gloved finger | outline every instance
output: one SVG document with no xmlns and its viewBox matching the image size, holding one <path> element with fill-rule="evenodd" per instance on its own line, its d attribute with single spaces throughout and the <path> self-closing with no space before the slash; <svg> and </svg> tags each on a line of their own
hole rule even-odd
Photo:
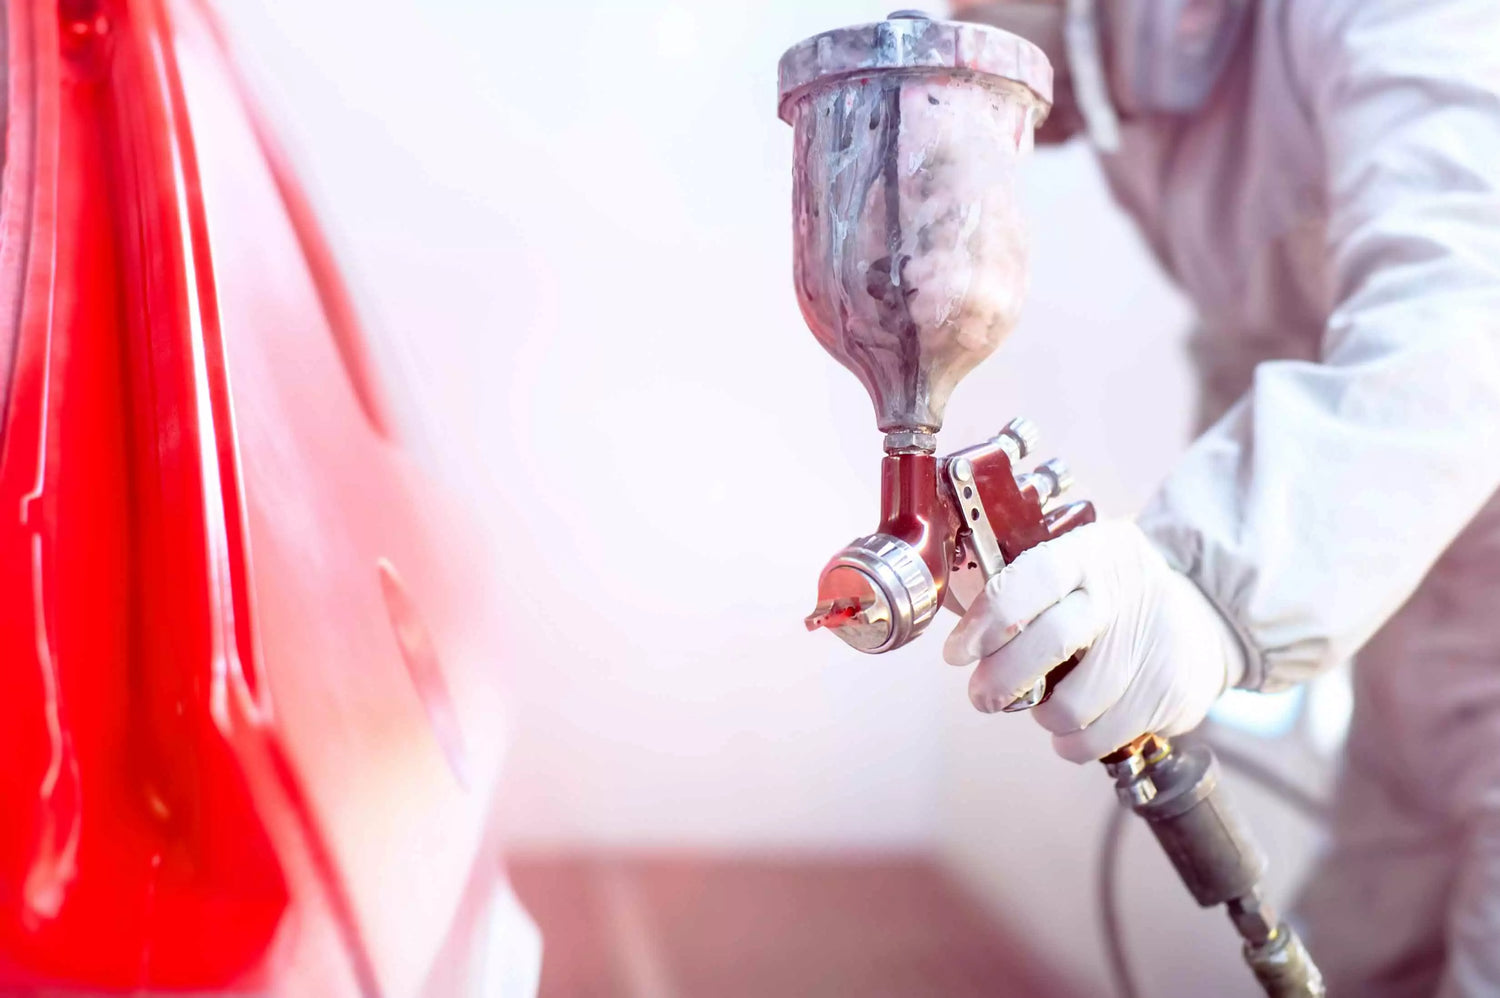
<svg viewBox="0 0 1500 998">
<path fill-rule="evenodd" d="M 1113 705 L 1083 729 L 1053 735 L 1053 749 L 1065 759 L 1079 764 L 1100 759 L 1147 733 L 1175 734 L 1169 721 L 1176 713 L 1169 704 L 1161 701 L 1159 697 L 1151 697 L 1155 702 L 1148 702 L 1149 691 L 1138 684 L 1129 687 Z"/>
<path fill-rule="evenodd" d="M 1103 630 L 1106 623 L 1086 590 L 1073 590 L 1035 619 L 1030 627 L 980 662 L 971 677 L 969 688 L 971 701 L 980 711 L 993 712 L 1001 710 L 1045 675 L 1091 644 Z"/>
<path fill-rule="evenodd" d="M 1065 760 L 1078 764 L 1096 761 L 1113 752 L 1146 732 L 1129 726 L 1112 723 L 1100 726 L 1101 722 L 1097 720 L 1094 725 L 1084 729 L 1052 736 L 1053 750 Z M 1135 730 L 1134 734 L 1126 735 L 1122 733 L 1127 730 Z"/>
<path fill-rule="evenodd" d="M 989 582 L 944 644 L 944 658 L 952 665 L 966 665 L 997 651 L 1014 638 L 1042 613 L 1083 584 L 1084 566 L 1083 550 L 1076 537 L 1089 529 L 1085 527 L 1024 552 Z"/>
<path fill-rule="evenodd" d="M 1200 695 L 1192 685 L 1176 682 L 1165 686 L 1138 675 L 1128 686 L 1117 702 L 1083 730 L 1054 736 L 1054 750 L 1071 761 L 1082 762 L 1101 758 L 1148 732 L 1174 737 L 1194 729 L 1201 723 L 1219 690 L 1217 685 L 1212 686 L 1208 695 Z"/>
<path fill-rule="evenodd" d="M 1054 688 L 1050 699 L 1031 710 L 1031 715 L 1042 727 L 1055 735 L 1063 735 L 1088 728 L 1126 695 L 1131 679 L 1130 673 L 1122 669 L 1101 667 L 1109 652 L 1110 634 L 1102 634 L 1090 642 L 1090 647 L 1076 667 Z"/>
</svg>

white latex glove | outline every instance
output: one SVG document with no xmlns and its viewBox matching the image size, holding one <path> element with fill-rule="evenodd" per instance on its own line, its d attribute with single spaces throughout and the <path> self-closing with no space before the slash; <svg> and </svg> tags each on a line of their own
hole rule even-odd
<svg viewBox="0 0 1500 998">
<path fill-rule="evenodd" d="M 970 699 L 980 711 L 996 712 L 1078 651 L 1088 649 L 1080 664 L 1031 715 L 1052 734 L 1055 751 L 1076 764 L 1099 759 L 1146 732 L 1173 736 L 1196 727 L 1222 692 L 1239 681 L 1245 668 L 1244 650 L 1234 631 L 1192 581 L 1170 567 L 1148 538 L 1129 520 L 1086 525 L 1021 554 L 986 586 L 947 640 L 943 657 L 957 667 L 979 662 L 970 679 Z"/>
</svg>

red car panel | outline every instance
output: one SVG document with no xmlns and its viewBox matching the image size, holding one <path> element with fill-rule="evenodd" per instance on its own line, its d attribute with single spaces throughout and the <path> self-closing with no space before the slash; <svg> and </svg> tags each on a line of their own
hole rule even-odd
<svg viewBox="0 0 1500 998">
<path fill-rule="evenodd" d="M 0 187 L 0 360 L 9 366 L 0 454 L 0 938 L 0 986 L 258 991 L 297 995 L 440 993 L 483 948 L 488 902 L 504 884 L 489 817 L 505 733 L 497 672 L 503 645 L 487 606 L 481 544 L 454 505 L 420 475 L 390 422 L 347 295 L 302 195 L 244 92 L 209 12 L 186 0 L 12 0 L 7 11 L 8 89 L 4 183 Z"/>
</svg>

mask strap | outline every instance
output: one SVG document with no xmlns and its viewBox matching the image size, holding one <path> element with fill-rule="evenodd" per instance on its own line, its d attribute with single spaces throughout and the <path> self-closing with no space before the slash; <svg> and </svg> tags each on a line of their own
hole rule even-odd
<svg viewBox="0 0 1500 998">
<path fill-rule="evenodd" d="M 1067 0 L 1065 26 L 1066 55 L 1076 101 L 1092 144 L 1103 153 L 1117 152 L 1120 142 L 1119 118 L 1109 92 L 1103 64 L 1097 5 L 1098 0 Z"/>
</svg>

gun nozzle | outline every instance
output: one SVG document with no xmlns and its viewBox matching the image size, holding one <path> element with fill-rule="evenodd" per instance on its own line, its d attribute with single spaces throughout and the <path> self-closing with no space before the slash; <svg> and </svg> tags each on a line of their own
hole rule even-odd
<svg viewBox="0 0 1500 998">
<path fill-rule="evenodd" d="M 865 601 L 855 597 L 848 597 L 819 603 L 814 612 L 806 617 L 804 623 L 809 632 L 825 627 L 831 629 L 840 627 L 852 621 L 864 611 L 873 601 Z"/>
</svg>

